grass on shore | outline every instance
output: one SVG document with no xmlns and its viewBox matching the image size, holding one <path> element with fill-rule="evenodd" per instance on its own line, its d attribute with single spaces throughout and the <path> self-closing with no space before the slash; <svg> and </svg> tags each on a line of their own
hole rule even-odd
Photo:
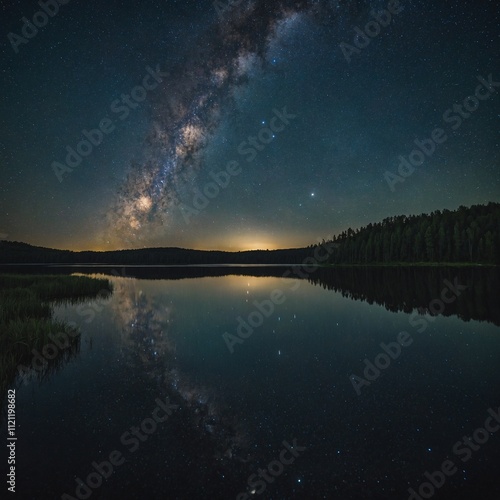
<svg viewBox="0 0 500 500">
<path fill-rule="evenodd" d="M 52 306 L 55 303 L 73 302 L 99 296 L 103 297 L 112 294 L 112 285 L 107 279 L 97 279 L 79 276 L 21 275 L 1 274 L 0 279 L 0 393 L 4 392 L 9 384 L 15 380 L 17 370 L 20 365 L 32 366 L 33 350 L 42 353 L 43 348 L 54 341 L 50 337 L 64 332 L 71 343 L 67 351 L 61 350 L 55 359 L 49 361 L 48 366 L 57 367 L 79 341 L 78 333 L 66 323 L 54 320 Z"/>
</svg>

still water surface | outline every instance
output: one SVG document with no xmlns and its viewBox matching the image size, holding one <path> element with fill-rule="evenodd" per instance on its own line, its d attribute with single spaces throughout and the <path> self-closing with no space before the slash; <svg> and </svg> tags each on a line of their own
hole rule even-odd
<svg viewBox="0 0 500 500">
<path fill-rule="evenodd" d="M 282 269 L 189 271 L 122 269 L 110 276 L 115 290 L 109 299 L 55 307 L 56 317 L 77 323 L 82 333 L 79 352 L 54 375 L 17 387 L 17 489 L 19 498 L 59 498 L 66 493 L 78 499 L 76 477 L 85 481 L 94 468 L 116 450 L 124 460 L 100 487 L 91 489 L 91 499 L 233 499 L 246 492 L 249 498 L 405 499 L 425 481 L 424 472 L 438 470 L 448 457 L 458 466 L 434 498 L 498 498 L 499 485 L 500 433 L 494 434 L 465 462 L 452 450 L 455 443 L 484 425 L 489 409 L 500 408 L 500 323 L 497 303 L 500 279 L 496 270 L 461 270 L 447 268 L 409 271 L 359 270 L 314 273 L 313 280 L 284 279 Z M 383 350 L 381 343 L 392 343 L 403 330 L 411 341 L 371 383 L 354 386 L 352 374 L 364 379 L 365 359 L 372 362 Z M 441 293 L 446 279 L 453 285 L 441 315 L 433 316 L 426 309 Z M 175 406 L 164 422 L 149 421 L 159 401 Z M 78 272 L 95 276 L 104 271 L 81 268 Z M 456 283 L 468 286 L 457 298 Z M 290 451 L 280 453 L 295 441 L 295 456 Z M 5 437 L 5 422 L 0 434 Z"/>
</svg>

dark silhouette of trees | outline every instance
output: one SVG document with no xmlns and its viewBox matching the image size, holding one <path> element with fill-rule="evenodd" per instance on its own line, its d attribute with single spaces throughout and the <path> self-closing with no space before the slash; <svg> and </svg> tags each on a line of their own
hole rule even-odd
<svg viewBox="0 0 500 500">
<path fill-rule="evenodd" d="M 330 262 L 336 264 L 372 264 L 398 262 L 476 263 L 493 264 L 500 264 L 500 204 L 491 202 L 487 205 L 476 205 L 469 208 L 461 206 L 455 211 L 446 210 L 413 216 L 402 215 L 385 219 L 380 223 L 370 224 L 355 232 L 350 228 L 331 240 L 339 245 Z"/>
<path fill-rule="evenodd" d="M 200 265 L 233 264 L 247 265 L 258 264 L 300 264 L 308 257 L 313 257 L 316 244 L 305 248 L 274 250 L 261 250 L 237 252 L 211 251 L 206 251 L 176 248 L 154 248 L 100 252 L 85 251 L 77 252 L 36 247 L 24 243 L 0 241 L 0 264 L 14 263 L 19 264 L 27 263 L 32 264 L 100 264 L 123 265 Z"/>
<path fill-rule="evenodd" d="M 500 203 L 490 203 L 486 205 L 476 205 L 469 208 L 462 206 L 456 211 L 443 210 L 416 216 L 403 215 L 385 218 L 382 222 L 370 224 L 356 231 L 350 228 L 326 243 L 338 247 L 331 256 L 330 264 L 360 264 L 432 262 L 450 262 L 500 264 Z M 101 252 L 76 252 L 36 247 L 24 243 L 0 241 L 0 263 L 65 264 L 159 265 L 264 264 L 301 264 L 308 257 L 314 257 L 314 251 L 319 245 L 311 245 L 305 248 L 235 252 L 205 251 L 176 248 L 155 248 Z"/>
</svg>

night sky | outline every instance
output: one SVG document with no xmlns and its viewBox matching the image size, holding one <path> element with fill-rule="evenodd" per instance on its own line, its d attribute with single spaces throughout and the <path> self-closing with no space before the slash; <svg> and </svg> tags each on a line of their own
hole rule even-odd
<svg viewBox="0 0 500 500">
<path fill-rule="evenodd" d="M 0 173 L 0 238 L 38 245 L 77 250 L 177 246 L 204 249 L 267 249 L 308 245 L 343 231 L 400 214 L 414 214 L 500 200 L 500 83 L 500 46 L 500 10 L 496 1 L 425 1 L 267 0 L 241 0 L 223 12 L 225 1 L 219 2 L 219 13 L 211 1 L 171 0 L 70 0 L 53 17 L 35 16 L 41 26 L 34 35 L 21 18 L 32 21 L 40 6 L 34 1 L 11 0 L 1 6 Z M 416 149 L 415 140 L 429 139 L 437 128 L 443 130 L 432 154 L 414 154 L 412 159 L 426 158 L 422 165 L 398 174 L 398 165 Z M 370 38 L 354 36 L 382 9 L 398 12 L 381 18 L 380 33 Z M 69 155 L 73 165 L 67 165 L 68 147 L 82 158 Z M 372 22 L 367 29 L 373 35 L 378 25 Z"/>
</svg>

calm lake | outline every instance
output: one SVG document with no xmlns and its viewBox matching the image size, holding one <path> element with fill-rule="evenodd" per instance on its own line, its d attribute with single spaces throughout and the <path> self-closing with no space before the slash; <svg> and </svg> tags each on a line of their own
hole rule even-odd
<svg viewBox="0 0 500 500">
<path fill-rule="evenodd" d="M 28 272 L 74 273 L 108 277 L 115 287 L 112 297 L 76 304 L 55 306 L 55 317 L 76 323 L 82 333 L 79 347 L 54 374 L 16 386 L 17 435 L 16 478 L 18 498 L 183 499 L 267 498 L 272 499 L 408 499 L 414 489 L 416 498 L 497 499 L 500 488 L 500 426 L 492 415 L 500 411 L 500 277 L 498 269 L 435 268 L 311 270 L 283 277 L 288 267 L 262 267 L 248 268 L 79 268 L 31 267 Z M 0 435 L 8 434 L 3 417 Z M 6 453 L 0 467 L 6 467 Z"/>
</svg>

